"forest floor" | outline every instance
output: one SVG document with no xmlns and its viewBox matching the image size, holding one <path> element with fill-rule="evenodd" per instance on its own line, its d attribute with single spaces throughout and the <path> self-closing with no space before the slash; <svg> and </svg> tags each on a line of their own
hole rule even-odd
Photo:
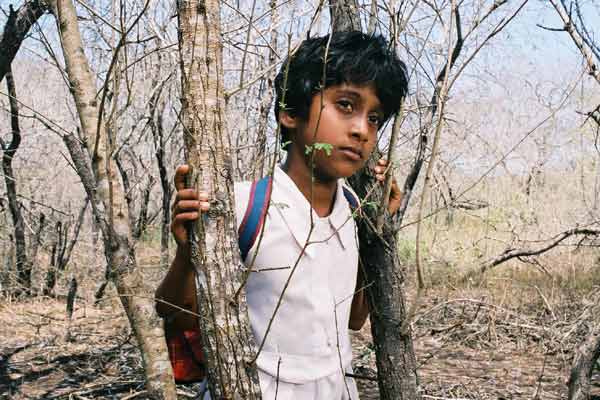
<svg viewBox="0 0 600 400">
<path fill-rule="evenodd" d="M 590 312 L 584 297 L 563 298 L 557 305 L 544 296 L 532 297 L 534 292 L 504 293 L 504 300 L 490 298 L 489 291 L 445 291 L 427 291 L 414 324 L 414 339 L 420 385 L 425 399 L 565 399 L 567 395 L 567 380 L 574 346 L 584 337 Z M 79 300 L 70 323 L 66 317 L 64 300 L 38 298 L 25 302 L 3 301 L 0 305 L 0 399 L 145 399 L 141 361 L 125 317 L 117 300 L 110 298 L 97 307 Z M 358 382 L 362 400 L 379 398 L 375 378 L 375 357 L 368 323 L 360 332 L 352 333 L 355 353 L 354 373 L 362 377 Z M 593 399 L 600 400 L 600 368 L 596 368 L 593 377 Z M 182 399 L 194 397 L 188 387 L 182 386 L 178 388 Z"/>
</svg>

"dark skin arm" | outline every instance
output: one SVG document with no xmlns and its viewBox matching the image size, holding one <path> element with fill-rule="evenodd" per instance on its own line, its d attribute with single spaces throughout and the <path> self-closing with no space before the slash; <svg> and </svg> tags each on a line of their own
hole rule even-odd
<svg viewBox="0 0 600 400">
<path fill-rule="evenodd" d="M 177 168 L 175 175 L 175 185 L 177 192 L 173 209 L 173 215 L 171 225 L 171 231 L 177 244 L 176 254 L 172 264 L 167 274 L 156 291 L 155 296 L 157 313 L 164 318 L 170 318 L 172 323 L 181 329 L 192 329 L 197 326 L 195 315 L 197 311 L 195 280 L 195 273 L 190 260 L 190 248 L 187 235 L 186 224 L 196 220 L 202 212 L 209 211 L 208 194 L 204 192 L 199 193 L 191 189 L 185 189 L 185 178 L 190 169 L 186 164 Z"/>
<path fill-rule="evenodd" d="M 360 330 L 364 325 L 369 314 L 369 306 L 365 286 L 364 272 L 359 264 L 356 288 L 351 307 L 349 324 L 349 328 L 353 330 Z M 394 178 L 392 185 L 388 207 L 390 214 L 395 214 L 398 210 L 401 204 L 402 198 L 402 194 L 398 187 L 398 186 Z M 383 183 L 385 180 L 385 174 L 387 166 L 387 161 L 381 158 L 375 168 L 376 178 L 379 182 Z"/>
</svg>

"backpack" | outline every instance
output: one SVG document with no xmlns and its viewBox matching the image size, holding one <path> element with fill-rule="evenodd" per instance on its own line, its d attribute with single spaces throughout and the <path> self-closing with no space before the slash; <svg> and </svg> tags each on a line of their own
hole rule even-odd
<svg viewBox="0 0 600 400">
<path fill-rule="evenodd" d="M 176 383 L 189 383 L 201 381 L 205 378 L 205 369 L 203 363 L 203 354 L 200 331 L 198 328 L 191 330 L 180 330 L 171 328 L 165 330 L 169 356 Z M 243 220 L 238 230 L 239 244 L 242 261 L 246 259 L 248 253 L 254 244 L 260 232 L 266 216 L 272 189 L 272 177 L 268 176 L 252 183 L 248 203 Z M 358 199 L 349 189 L 344 186 L 343 193 L 352 211 L 356 210 L 359 206 Z"/>
</svg>

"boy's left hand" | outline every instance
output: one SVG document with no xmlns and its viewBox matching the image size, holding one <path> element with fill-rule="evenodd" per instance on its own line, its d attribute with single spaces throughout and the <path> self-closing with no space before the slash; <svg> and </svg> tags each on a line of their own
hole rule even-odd
<svg viewBox="0 0 600 400">
<path fill-rule="evenodd" d="M 392 178 L 392 184 L 388 206 L 388 210 L 391 215 L 395 214 L 398 210 L 401 204 L 402 199 L 403 195 L 398 186 L 395 178 Z M 376 167 L 374 168 L 376 179 L 383 184 L 385 180 L 386 171 L 388 167 L 388 162 L 384 159 L 380 159 L 378 162 Z"/>
</svg>

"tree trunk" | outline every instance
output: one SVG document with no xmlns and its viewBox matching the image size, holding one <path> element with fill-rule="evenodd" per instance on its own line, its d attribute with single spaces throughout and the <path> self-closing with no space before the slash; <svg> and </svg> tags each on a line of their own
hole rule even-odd
<svg viewBox="0 0 600 400">
<path fill-rule="evenodd" d="M 576 351 L 568 383 L 569 391 L 569 400 L 586 400 L 590 399 L 590 382 L 593 370 L 600 357 L 600 322 L 597 322 L 592 328 L 587 337 Z"/>
<path fill-rule="evenodd" d="M 38 222 L 38 225 L 34 234 L 30 241 L 30 255 L 29 253 L 30 262 L 32 266 L 37 265 L 37 256 L 39 248 L 42 243 L 42 238 L 45 225 L 45 214 L 41 211 Z"/>
<path fill-rule="evenodd" d="M 371 328 L 375 347 L 379 389 L 379 398 L 383 400 L 400 399 L 420 399 L 418 391 L 418 377 L 410 327 L 404 332 L 400 329 L 406 317 L 405 295 L 403 287 L 404 281 L 404 272 L 399 263 L 396 240 L 397 226 L 386 213 L 380 235 L 373 228 L 377 215 L 377 209 L 365 206 L 362 210 L 363 215 L 358 221 L 361 265 L 366 277 L 367 294 L 369 299 Z M 371 157 L 367 167 L 353 176 L 350 180 L 351 185 L 362 200 L 376 182 L 374 176 L 370 174 L 375 165 L 377 157 Z M 380 186 L 372 191 L 368 201 L 380 204 L 383 197 L 383 188 Z"/>
<path fill-rule="evenodd" d="M 407 316 L 403 286 L 404 280 L 404 272 L 401 267 L 397 255 L 396 233 L 398 225 L 385 211 L 383 215 L 381 234 L 375 231 L 374 226 L 378 218 L 377 209 L 365 206 L 362 210 L 363 215 L 358 222 L 358 229 L 361 264 L 367 280 L 365 284 L 369 301 L 371 328 L 375 347 L 379 392 L 379 398 L 383 400 L 402 399 L 419 399 L 417 370 L 410 327 L 403 332 L 401 328 Z M 330 0 L 332 27 L 333 31 L 361 30 L 358 8 L 353 0 Z M 361 199 L 365 199 L 366 195 L 377 182 L 371 172 L 381 155 L 374 152 L 366 167 L 349 179 L 349 183 Z M 370 194 L 368 201 L 383 205 L 383 188 L 379 185 Z"/>
<path fill-rule="evenodd" d="M 43 295 L 48 296 L 52 295 L 56 282 L 57 270 L 57 265 L 58 255 L 60 251 L 62 235 L 61 231 L 62 221 L 57 221 L 55 227 L 55 231 L 52 240 L 52 248 L 51 255 L 50 264 L 47 271 L 45 281 L 45 286 L 43 290 Z"/>
<path fill-rule="evenodd" d="M 21 211 L 21 206 L 17 198 L 16 181 L 12 167 L 12 162 L 20 144 L 21 140 L 21 134 L 19 126 L 19 112 L 15 85 L 9 64 L 6 75 L 7 89 L 9 96 L 11 119 L 12 138 L 10 143 L 6 145 L 0 140 L 0 145 L 3 151 L 2 164 L 9 206 L 14 229 L 14 234 L 17 282 L 15 294 L 28 294 L 30 290 L 31 280 L 31 265 L 27 257 L 27 250 L 25 236 L 25 226 L 23 217 Z"/>
<path fill-rule="evenodd" d="M 215 0 L 200 1 L 196 0 L 180 0 L 178 6 L 182 83 L 182 119 L 187 162 L 193 167 L 192 180 L 195 187 L 204 189 L 212 196 L 211 209 L 206 219 L 200 219 L 191 233 L 192 251 L 192 261 L 196 269 L 199 312 L 202 316 L 199 321 L 207 363 L 209 386 L 214 399 L 261 399 L 255 363 L 254 342 L 249 323 L 245 294 L 235 297 L 241 285 L 244 271 L 240 258 L 236 232 L 231 149 L 225 125 L 223 90 L 222 48 L 220 30 L 219 2 Z"/>
<path fill-rule="evenodd" d="M 329 0 L 330 8 L 331 24 L 333 31 L 349 31 L 353 30 L 362 31 L 357 0 Z"/>
<path fill-rule="evenodd" d="M 94 217 L 102 234 L 105 255 L 110 273 L 140 348 L 147 381 L 146 386 L 148 399 L 176 399 L 176 394 L 161 321 L 156 314 L 152 297 L 153 290 L 146 285 L 136 265 L 135 256 L 131 241 L 131 229 L 123 189 L 117 180 L 106 128 L 99 118 L 99 109 L 96 96 L 95 80 L 90 70 L 88 61 L 84 53 L 75 8 L 71 0 L 56 0 L 52 5 L 57 21 L 69 81 L 75 102 L 84 139 L 84 144 L 72 134 L 67 134 L 63 138 L 71 156 L 73 163 L 88 196 Z"/>
<path fill-rule="evenodd" d="M 70 242 L 67 245 L 70 222 L 63 225 L 62 221 L 58 221 L 55 228 L 56 233 L 53 242 L 52 252 L 50 266 L 48 269 L 45 280 L 45 286 L 42 293 L 47 296 L 52 295 L 56 282 L 58 274 L 64 271 L 68 263 L 74 247 L 78 239 L 79 234 L 85 215 L 85 211 L 87 210 L 88 200 L 86 199 L 84 204 L 79 213 Z"/>
</svg>

